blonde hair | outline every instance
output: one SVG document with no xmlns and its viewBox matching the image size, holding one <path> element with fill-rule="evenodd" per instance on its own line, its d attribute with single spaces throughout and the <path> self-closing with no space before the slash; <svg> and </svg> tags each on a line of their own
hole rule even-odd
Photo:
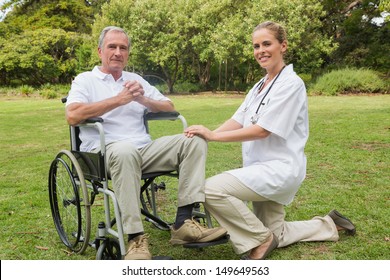
<svg viewBox="0 0 390 280">
<path fill-rule="evenodd" d="M 287 42 L 287 35 L 285 29 L 279 24 L 275 22 L 270 21 L 266 21 L 258 25 L 254 28 L 253 33 L 258 30 L 262 29 L 266 29 L 273 33 L 273 34 L 275 37 L 279 42 L 280 43 Z"/>
</svg>

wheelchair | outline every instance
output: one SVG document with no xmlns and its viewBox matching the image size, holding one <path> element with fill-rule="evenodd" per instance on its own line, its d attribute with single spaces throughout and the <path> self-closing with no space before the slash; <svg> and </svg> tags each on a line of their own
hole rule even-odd
<svg viewBox="0 0 390 280">
<path fill-rule="evenodd" d="M 61 150 L 55 157 L 50 166 L 48 182 L 49 198 L 52 217 L 58 234 L 63 244 L 74 253 L 82 254 L 89 246 L 96 249 L 96 260 L 119 260 L 124 258 L 126 250 L 120 210 L 114 192 L 109 186 L 110 179 L 107 174 L 105 155 L 105 137 L 101 118 L 92 118 L 77 126 L 70 126 L 70 150 Z M 178 171 L 173 170 L 168 172 L 156 172 L 142 174 L 141 183 L 141 214 L 145 216 L 145 220 L 152 223 L 155 227 L 161 230 L 170 230 L 172 223 L 162 218 L 158 210 L 157 197 L 160 191 L 170 187 L 164 182 L 157 183 L 157 178 L 178 178 Z M 81 142 L 78 136 L 81 126 L 94 128 L 99 130 L 101 150 L 97 153 L 83 152 L 79 149 Z M 181 121 L 183 128 L 188 125 L 185 119 L 179 112 L 162 112 L 158 113 L 144 113 L 144 124 L 149 133 L 149 122 L 155 120 L 162 120 Z M 91 209 L 99 194 L 103 195 L 104 220 L 97 223 L 96 237 L 91 238 L 91 227 L 92 223 L 91 214 Z M 193 218 L 207 226 L 212 228 L 212 221 L 209 215 L 199 202 L 193 210 Z M 218 240 L 205 243 L 190 243 L 182 246 L 189 248 L 201 248 L 226 243 L 229 237 L 228 235 Z M 61 101 L 66 103 L 66 98 Z"/>
</svg>

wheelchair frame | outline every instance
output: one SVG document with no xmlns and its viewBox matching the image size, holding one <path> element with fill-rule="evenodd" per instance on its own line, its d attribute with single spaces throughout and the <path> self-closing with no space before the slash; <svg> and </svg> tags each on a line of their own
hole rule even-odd
<svg viewBox="0 0 390 280">
<path fill-rule="evenodd" d="M 49 198 L 53 220 L 61 240 L 66 246 L 74 252 L 82 254 L 89 245 L 97 250 L 96 259 L 123 259 L 126 253 L 125 243 L 120 210 L 114 192 L 109 188 L 105 157 L 106 152 L 104 131 L 101 118 L 93 118 L 77 126 L 70 126 L 71 144 L 71 150 L 63 150 L 59 152 L 51 164 L 49 172 Z M 169 230 L 171 224 L 161 219 L 158 214 L 156 202 L 156 193 L 159 188 L 154 181 L 158 176 L 169 176 L 177 178 L 179 174 L 174 171 L 169 172 L 158 172 L 142 174 L 141 198 L 141 211 L 147 221 L 152 222 L 158 229 Z M 100 152 L 96 153 L 79 152 L 79 142 L 78 133 L 79 127 L 93 127 L 99 131 L 100 139 Z M 105 217 L 104 221 L 99 222 L 96 238 L 90 243 L 91 227 L 91 207 L 94 203 L 95 197 L 99 193 L 103 194 L 103 198 Z M 146 129 L 149 133 L 148 122 L 152 120 L 181 120 L 184 129 L 188 126 L 184 117 L 177 112 L 162 112 L 158 113 L 148 113 L 143 116 Z M 198 220 L 202 219 L 208 227 L 212 227 L 211 217 L 205 209 L 202 213 L 199 203 L 193 212 L 194 218 Z M 187 244 L 183 247 L 197 248 L 226 243 L 227 238 L 213 242 Z M 113 205 L 114 219 L 111 214 L 110 201 Z M 113 229 L 116 223 L 117 230 Z"/>
</svg>

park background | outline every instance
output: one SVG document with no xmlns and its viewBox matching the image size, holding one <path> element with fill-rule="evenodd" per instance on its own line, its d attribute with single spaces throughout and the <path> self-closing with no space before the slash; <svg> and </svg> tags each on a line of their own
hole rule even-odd
<svg viewBox="0 0 390 280">
<path fill-rule="evenodd" d="M 127 69 L 138 73 L 170 97 L 190 124 L 201 123 L 213 129 L 230 116 L 242 101 L 247 90 L 265 74 L 254 61 L 250 33 L 258 23 L 267 20 L 278 21 L 287 28 L 289 42 L 287 63 L 293 63 L 295 70 L 305 82 L 308 90 L 310 119 L 310 136 L 306 151 L 308 158 L 308 175 L 293 203 L 287 207 L 287 220 L 308 219 L 316 215 L 323 215 L 335 208 L 349 217 L 357 224 L 358 234 L 353 238 L 342 235 L 340 243 L 300 243 L 274 252 L 272 259 L 378 259 L 389 260 L 390 142 L 390 109 L 389 80 L 390 50 L 389 1 L 277 0 L 240 1 L 226 0 L 215 1 L 155 0 L 68 1 L 52 0 L 31 1 L 3 0 L 0 17 L 0 175 L 1 259 L 94 259 L 93 249 L 80 256 L 68 251 L 60 242 L 51 219 L 47 190 L 47 178 L 50 162 L 59 150 L 69 148 L 68 129 L 64 119 L 64 108 L 60 101 L 61 97 L 66 96 L 72 80 L 78 73 L 89 70 L 99 62 L 96 52 L 98 34 L 105 25 L 118 25 L 127 30 L 132 40 L 131 55 Z M 229 245 L 221 245 L 201 251 L 169 246 L 169 233 L 160 231 L 149 225 L 146 229 L 151 236 L 151 250 L 154 255 L 171 255 L 176 259 L 237 259 Z M 210 143 L 207 176 L 241 165 L 241 152 L 239 143 Z M 152 126 L 154 137 L 167 133 L 177 133 L 179 128 L 158 124 Z M 174 193 L 163 195 L 166 200 L 171 199 L 174 206 Z"/>
</svg>

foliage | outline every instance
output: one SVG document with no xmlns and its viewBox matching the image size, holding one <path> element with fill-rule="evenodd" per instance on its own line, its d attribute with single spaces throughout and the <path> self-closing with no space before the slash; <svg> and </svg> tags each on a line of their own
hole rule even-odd
<svg viewBox="0 0 390 280">
<path fill-rule="evenodd" d="M 381 25 L 375 20 L 381 16 L 389 16 L 389 0 L 379 0 L 320 0 L 264 0 L 260 1 L 250 0 L 213 0 L 207 1 L 195 0 L 39 0 L 6 0 L 0 8 L 10 10 L 5 17 L 0 19 L 0 53 L 12 59 L 0 62 L 0 80 L 3 85 L 40 84 L 50 81 L 54 83 L 68 83 L 71 78 L 78 73 L 89 70 L 100 61 L 96 51 L 97 38 L 102 28 L 108 25 L 116 25 L 126 28 L 133 40 L 133 47 L 128 68 L 143 75 L 157 76 L 166 83 L 169 92 L 174 92 L 174 86 L 180 81 L 197 84 L 200 90 L 226 90 L 244 91 L 264 74 L 262 70 L 253 58 L 253 51 L 251 47 L 251 34 L 254 27 L 262 21 L 271 20 L 279 22 L 286 27 L 288 33 L 289 47 L 286 62 L 294 64 L 294 68 L 300 75 L 317 77 L 325 71 L 347 67 L 372 68 L 389 76 L 390 55 L 390 25 L 388 18 Z M 58 32 L 66 31 L 68 37 L 79 37 L 82 41 L 65 40 L 70 53 L 59 61 L 52 58 L 39 49 L 53 46 L 46 37 L 49 32 L 40 30 L 51 30 L 56 38 Z M 31 69 L 19 61 L 17 57 L 22 55 L 28 65 L 34 58 L 39 65 L 45 65 L 47 72 L 37 66 L 39 77 L 32 75 Z M 26 55 L 28 42 L 34 32 L 45 34 L 40 44 L 34 43 L 30 56 Z M 17 46 L 20 40 L 23 46 Z M 16 46 L 13 51 L 11 43 Z"/>
<path fill-rule="evenodd" d="M 347 65 L 351 67 L 368 67 L 389 74 L 390 56 L 390 24 L 388 21 L 383 23 L 378 23 L 376 19 L 381 18 L 381 11 L 378 7 L 381 1 L 377 0 L 361 0 L 352 2 L 345 0 L 340 1 L 324 0 L 324 8 L 327 12 L 324 29 L 327 33 L 335 39 L 339 46 L 332 54 L 329 58 L 332 63 L 328 66 L 338 68 Z M 385 0 L 381 4 L 385 10 Z"/>
<path fill-rule="evenodd" d="M 13 7 L 4 20 L 0 25 L 8 27 L 6 32 L 11 36 L 16 33 L 17 35 L 25 30 L 32 30 L 44 28 L 61 29 L 67 31 L 85 33 L 91 33 L 90 24 L 92 21 L 94 16 L 92 8 L 86 5 L 85 0 L 31 0 L 27 1 L 13 0 L 3 5 L 6 7 L 10 5 Z"/>
<path fill-rule="evenodd" d="M 69 87 L 67 84 L 66 86 L 60 85 L 45 84 L 40 87 L 38 92 L 40 96 L 41 96 L 48 99 L 56 99 L 64 97 L 68 95 Z"/>
<path fill-rule="evenodd" d="M 1 79 L 4 84 L 11 80 L 21 81 L 21 83 L 32 85 L 41 85 L 49 82 L 54 83 L 69 83 L 73 75 L 75 75 L 75 66 L 77 62 L 75 58 L 75 51 L 82 41 L 82 37 L 76 33 L 66 32 L 61 29 L 39 29 L 35 30 L 28 30 L 7 39 L 0 38 L 0 69 Z"/>
<path fill-rule="evenodd" d="M 226 0 L 220 1 L 153 0 L 135 1 L 113 0 L 102 7 L 102 15 L 97 17 L 93 27 L 93 32 L 95 39 L 105 25 L 119 25 L 126 29 L 133 39 L 131 64 L 138 72 L 145 73 L 151 71 L 160 73 L 168 83 L 169 91 L 173 92 L 173 84 L 179 79 L 192 81 L 195 76 L 202 86 L 207 87 L 211 79 L 221 79 L 221 65 L 225 65 L 225 80 L 230 81 L 230 86 L 242 84 L 258 79 L 259 67 L 255 65 L 251 48 L 251 33 L 254 27 L 263 20 L 274 20 L 286 25 L 290 33 L 290 40 L 293 51 L 289 58 L 292 63 L 297 63 L 302 72 L 308 71 L 323 64 L 322 56 L 329 54 L 334 48 L 330 39 L 323 36 L 320 29 L 321 23 L 318 19 L 322 14 L 322 6 L 314 0 L 293 0 L 288 2 L 281 0 L 265 0 L 261 2 L 249 0 L 243 1 Z M 219 68 L 219 72 L 212 72 L 213 68 Z M 234 77 L 241 77 L 241 81 L 235 81 Z"/>
<path fill-rule="evenodd" d="M 91 33 L 91 25 L 94 15 L 92 6 L 97 4 L 95 0 L 88 4 L 82 0 L 72 0 L 68 1 L 60 0 L 30 0 L 26 1 L 10 0 L 3 4 L 3 8 L 12 7 L 12 9 L 0 24 L 0 82 L 5 85 L 14 85 L 27 84 L 37 86 L 48 82 L 55 83 L 69 83 L 78 71 L 84 70 L 89 64 L 88 50 L 83 49 L 90 36 L 84 33 Z"/>
<path fill-rule="evenodd" d="M 201 90 L 201 89 L 199 85 L 200 84 L 196 84 L 185 81 L 178 81 L 178 82 L 175 87 L 175 92 L 182 94 L 183 93 L 193 93 L 200 92 Z"/>
<path fill-rule="evenodd" d="M 108 3 L 111 1 L 109 0 L 85 0 L 83 1 L 87 4 L 86 5 L 92 8 L 93 12 L 94 15 L 99 14 L 100 14 L 101 10 L 101 6 L 106 3 Z"/>
<path fill-rule="evenodd" d="M 263 6 L 263 1 L 254 1 L 258 4 L 250 11 L 255 14 L 252 18 L 261 17 L 279 22 L 286 27 L 289 45 L 287 61 L 294 64 L 294 69 L 300 73 L 310 73 L 323 66 L 325 62 L 324 57 L 327 57 L 337 46 L 333 42 L 329 36 L 323 34 L 323 24 L 320 19 L 325 15 L 323 8 L 320 2 L 316 1 L 306 0 L 302 1 L 298 0 L 290 1 L 276 0 L 269 0 L 267 5 Z"/>
<path fill-rule="evenodd" d="M 26 85 L 24 85 L 20 87 L 20 91 L 23 95 L 28 96 L 34 92 L 34 88 L 30 86 Z"/>
<path fill-rule="evenodd" d="M 346 93 L 371 93 L 386 92 L 386 85 L 379 76 L 376 72 L 368 69 L 357 69 L 348 68 L 340 70 L 335 70 L 321 76 L 312 87 L 309 88 L 309 94 L 328 95 L 336 95 Z"/>
<path fill-rule="evenodd" d="M 92 41 L 92 39 L 90 35 L 84 35 L 83 38 L 82 43 L 76 48 L 75 53 L 77 63 L 75 71 L 77 73 L 85 72 L 86 71 L 90 71 L 93 67 L 94 65 L 98 64 L 98 61 L 93 61 L 92 59 L 93 55 L 92 51 L 96 49 L 96 43 Z"/>
<path fill-rule="evenodd" d="M 386 14 L 385 19 L 386 21 L 390 21 L 390 1 L 388 0 L 380 0 L 379 8 L 381 12 L 385 12 Z"/>
</svg>

